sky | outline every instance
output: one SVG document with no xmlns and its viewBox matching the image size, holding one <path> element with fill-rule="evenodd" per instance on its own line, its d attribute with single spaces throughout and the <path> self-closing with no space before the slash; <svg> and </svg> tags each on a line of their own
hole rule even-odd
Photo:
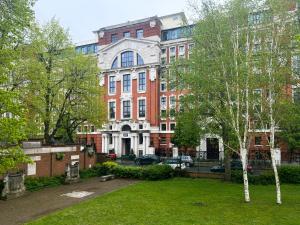
<svg viewBox="0 0 300 225">
<path fill-rule="evenodd" d="M 103 27 L 125 22 L 149 17 L 157 15 L 162 16 L 182 11 L 186 13 L 189 18 L 189 13 L 188 0 L 38 0 L 34 8 L 37 21 L 42 24 L 45 23 L 54 17 L 59 20 L 61 25 L 69 30 L 71 37 L 74 43 L 90 40 L 95 38 L 93 31 Z"/>
</svg>

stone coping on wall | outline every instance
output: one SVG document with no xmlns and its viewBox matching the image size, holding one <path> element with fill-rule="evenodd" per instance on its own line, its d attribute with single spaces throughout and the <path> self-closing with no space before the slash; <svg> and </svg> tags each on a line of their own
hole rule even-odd
<svg viewBox="0 0 300 225">
<path fill-rule="evenodd" d="M 25 154 L 27 155 L 42 154 L 50 153 L 67 152 L 75 152 L 79 149 L 78 148 L 77 146 L 65 146 L 63 147 L 44 147 L 28 149 L 24 149 Z"/>
</svg>

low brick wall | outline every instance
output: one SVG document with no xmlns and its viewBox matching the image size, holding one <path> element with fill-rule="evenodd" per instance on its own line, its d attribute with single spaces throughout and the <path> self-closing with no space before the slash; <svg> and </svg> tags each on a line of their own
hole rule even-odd
<svg viewBox="0 0 300 225">
<path fill-rule="evenodd" d="M 66 166 L 69 164 L 79 163 L 81 169 L 86 169 L 92 167 L 96 162 L 96 158 L 95 154 L 90 157 L 87 152 L 80 151 L 80 146 L 67 146 L 65 147 L 43 147 L 31 149 L 24 149 L 25 153 L 35 162 L 32 164 L 26 164 L 21 167 L 24 171 L 27 176 L 40 177 L 45 177 L 63 175 L 65 172 Z M 56 156 L 63 155 L 64 156 L 60 159 Z"/>
</svg>

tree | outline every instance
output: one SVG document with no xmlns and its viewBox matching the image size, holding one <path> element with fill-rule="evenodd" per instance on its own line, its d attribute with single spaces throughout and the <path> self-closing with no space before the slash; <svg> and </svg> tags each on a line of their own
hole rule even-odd
<svg viewBox="0 0 300 225">
<path fill-rule="evenodd" d="M 175 133 L 173 137 L 172 138 L 172 143 L 176 146 L 180 148 L 182 148 L 186 151 L 189 147 L 195 148 L 199 145 L 200 137 L 200 128 L 198 124 L 197 112 L 194 112 L 189 110 L 189 112 L 179 114 L 176 118 L 176 124 Z"/>
<path fill-rule="evenodd" d="M 99 70 L 97 66 L 97 60 L 95 56 L 89 56 L 80 54 L 75 52 L 74 46 L 72 46 L 68 32 L 62 28 L 56 20 L 52 19 L 51 21 L 41 28 L 37 27 L 32 33 L 30 46 L 28 47 L 29 59 L 29 63 L 34 65 L 35 70 L 28 72 L 27 78 L 28 82 L 24 89 L 24 99 L 31 113 L 31 120 L 37 127 L 42 125 L 41 129 L 44 139 L 46 144 L 51 144 L 56 141 L 62 141 L 66 143 L 74 143 L 74 133 L 78 126 L 85 122 L 90 122 L 99 125 L 101 120 L 101 105 L 100 96 L 101 92 L 99 87 L 98 76 Z"/>
<path fill-rule="evenodd" d="M 299 104 L 295 104 L 291 103 L 289 104 L 285 104 L 285 109 L 283 113 L 284 113 L 281 121 L 280 122 L 280 128 L 279 137 L 287 144 L 290 155 L 290 160 L 292 160 L 294 152 L 300 149 L 300 108 Z"/>
<path fill-rule="evenodd" d="M 33 19 L 33 13 L 32 8 L 34 1 L 28 0 L 12 0 L 8 1 L 0 1 L 0 174 L 4 173 L 9 170 L 17 167 L 21 163 L 30 162 L 29 158 L 27 158 L 19 146 L 20 141 L 26 137 L 26 121 L 24 116 L 26 111 L 22 104 L 19 91 L 14 88 L 14 84 L 12 81 L 13 72 L 18 66 L 17 62 L 19 58 L 19 54 L 21 50 L 20 46 L 24 44 L 27 29 L 28 30 Z"/>
</svg>

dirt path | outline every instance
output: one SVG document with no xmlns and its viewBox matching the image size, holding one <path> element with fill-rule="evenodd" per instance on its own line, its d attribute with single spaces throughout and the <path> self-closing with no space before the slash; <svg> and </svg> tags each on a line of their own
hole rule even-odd
<svg viewBox="0 0 300 225">
<path fill-rule="evenodd" d="M 118 179 L 105 182 L 99 182 L 99 178 L 92 178 L 75 184 L 69 185 L 65 185 L 53 188 L 48 188 L 37 192 L 29 193 L 22 197 L 17 199 L 6 201 L 0 201 L 0 225 L 19 225 L 55 211 L 60 210 L 67 207 L 75 204 L 84 200 L 92 198 L 121 188 L 137 182 L 137 181 L 122 179 Z M 66 196 L 63 194 L 70 194 L 71 192 L 74 196 L 72 197 Z M 85 197 L 79 196 L 81 195 Z"/>
</svg>

